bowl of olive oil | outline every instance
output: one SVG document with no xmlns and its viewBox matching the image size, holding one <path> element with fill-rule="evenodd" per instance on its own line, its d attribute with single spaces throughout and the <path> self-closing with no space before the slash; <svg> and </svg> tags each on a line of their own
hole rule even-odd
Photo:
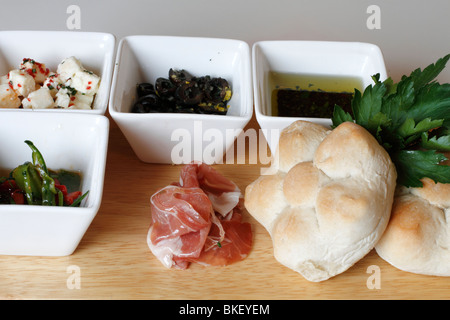
<svg viewBox="0 0 450 320">
<path fill-rule="evenodd" d="M 271 107 L 270 116 L 291 117 L 318 118 L 331 118 L 335 104 L 339 105 L 346 111 L 351 113 L 351 103 L 354 93 L 354 89 L 362 90 L 362 82 L 361 78 L 353 76 L 329 76 L 309 74 L 283 73 L 281 72 L 269 71 L 269 77 L 271 92 Z"/>
<path fill-rule="evenodd" d="M 351 103 L 355 90 L 363 91 L 365 87 L 373 83 L 372 76 L 379 74 L 381 80 L 387 79 L 387 74 L 381 50 L 375 45 L 367 43 L 353 42 L 319 41 L 261 41 L 254 44 L 252 48 L 253 78 L 253 83 L 255 110 L 255 115 L 273 154 L 276 150 L 280 131 L 297 120 L 304 120 L 330 127 L 332 113 L 336 104 L 351 114 Z"/>
</svg>

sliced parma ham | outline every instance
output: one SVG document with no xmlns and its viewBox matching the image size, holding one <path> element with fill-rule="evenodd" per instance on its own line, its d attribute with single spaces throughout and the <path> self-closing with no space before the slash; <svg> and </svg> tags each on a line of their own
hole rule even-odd
<svg viewBox="0 0 450 320">
<path fill-rule="evenodd" d="M 152 224 L 148 242 L 151 250 L 167 268 L 178 264 L 177 260 L 182 263 L 180 259 L 194 258 L 199 256 L 203 248 L 202 243 L 206 241 L 211 225 L 211 217 L 213 210 L 210 201 L 204 192 L 199 188 L 184 188 L 170 185 L 164 188 L 159 191 L 151 197 Z"/>
<path fill-rule="evenodd" d="M 210 166 L 203 163 L 198 164 L 191 164 L 183 167 L 180 174 L 180 185 L 186 187 L 200 187 L 208 196 L 212 203 L 214 210 L 219 213 L 224 217 L 238 205 L 242 196 L 240 189 L 233 182 L 222 175 Z"/>
<path fill-rule="evenodd" d="M 193 163 L 184 166 L 181 170 L 179 182 L 165 187 L 153 194 L 150 200 L 151 204 L 152 223 L 149 230 L 147 239 L 148 245 L 153 254 L 168 268 L 186 269 L 192 261 L 207 266 L 225 266 L 246 258 L 252 247 L 252 234 L 251 225 L 242 221 L 242 195 L 239 188 L 234 183 L 206 164 L 200 163 Z"/>
<path fill-rule="evenodd" d="M 235 211 L 229 216 L 231 220 L 224 219 L 220 219 L 220 224 L 223 229 L 224 237 L 222 237 L 220 228 L 215 224 L 212 225 L 204 247 L 199 257 L 195 259 L 195 262 L 209 266 L 223 266 L 245 259 L 250 251 L 252 246 L 252 236 L 251 225 L 248 223 L 242 223 L 240 213 Z"/>
</svg>

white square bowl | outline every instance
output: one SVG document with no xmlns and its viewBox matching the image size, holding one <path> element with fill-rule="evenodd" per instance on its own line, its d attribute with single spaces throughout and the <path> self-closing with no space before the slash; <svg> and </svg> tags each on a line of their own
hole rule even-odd
<svg viewBox="0 0 450 320">
<path fill-rule="evenodd" d="M 13 110 L 20 112 L 46 112 L 103 114 L 106 112 L 109 99 L 113 69 L 115 46 L 115 37 L 111 34 L 107 33 L 87 32 L 63 31 L 0 31 L 0 76 L 5 75 L 13 69 L 17 69 L 24 58 L 31 58 L 38 62 L 44 63 L 51 71 L 56 72 L 57 65 L 64 59 L 73 56 L 79 59 L 84 67 L 101 77 L 101 82 L 93 103 L 92 110 L 58 109 L 0 109 L 0 112 Z"/>
<path fill-rule="evenodd" d="M 0 136 L 5 137 L 0 140 L 0 169 L 11 170 L 27 161 L 31 161 L 31 150 L 23 141 L 31 140 L 44 157 L 47 167 L 54 170 L 64 169 L 74 171 L 79 171 L 82 175 L 82 193 L 89 191 L 88 195 L 83 201 L 80 207 L 54 207 L 34 205 L 0 205 L 0 255 L 64 256 L 72 254 L 98 211 L 101 203 L 105 170 L 109 128 L 109 119 L 102 115 L 51 113 L 33 113 L 4 112 L 0 115 L 2 122 L 0 129 Z"/>
<path fill-rule="evenodd" d="M 233 145 L 235 133 L 244 128 L 251 118 L 253 111 L 253 99 L 250 56 L 250 49 L 247 43 L 238 40 L 209 38 L 135 35 L 126 37 L 121 40 L 118 47 L 110 97 L 109 112 L 121 130 L 139 159 L 144 162 L 181 164 L 193 161 L 202 161 L 209 164 L 222 163 L 226 150 Z M 185 70 L 194 76 L 222 77 L 230 83 L 232 90 L 232 98 L 228 103 L 230 107 L 226 115 L 167 113 L 136 114 L 130 111 L 136 99 L 136 84 L 148 81 L 153 84 L 158 77 L 168 77 L 169 68 Z"/>
<path fill-rule="evenodd" d="M 382 53 L 378 46 L 373 44 L 357 42 L 317 41 L 261 41 L 254 43 L 252 50 L 252 70 L 255 107 L 255 116 L 265 136 L 270 149 L 274 154 L 278 144 L 279 132 L 294 121 L 301 120 L 309 121 L 331 127 L 331 119 L 320 118 L 284 117 L 271 115 L 272 106 L 271 97 L 273 88 L 270 87 L 269 72 L 275 72 L 319 76 L 344 77 L 353 77 L 361 80 L 362 88 L 357 88 L 361 90 L 373 83 L 372 76 L 379 73 L 381 81 L 388 78 Z"/>
</svg>

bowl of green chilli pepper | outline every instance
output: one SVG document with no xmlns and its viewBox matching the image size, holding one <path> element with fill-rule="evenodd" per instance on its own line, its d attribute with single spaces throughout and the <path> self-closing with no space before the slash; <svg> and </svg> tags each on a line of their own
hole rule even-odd
<svg viewBox="0 0 450 320">
<path fill-rule="evenodd" d="M 102 202 L 109 134 L 109 119 L 103 115 L 64 113 L 53 113 L 6 111 L 1 113 L 2 121 L 0 128 L 0 174 L 0 255 L 29 256 L 69 256 L 75 251 L 99 211 Z"/>
<path fill-rule="evenodd" d="M 34 205 L 53 206 L 70 206 L 74 207 L 79 206 L 82 200 L 89 194 L 88 190 L 84 194 L 75 187 L 81 185 L 81 174 L 77 172 L 73 172 L 65 170 L 53 171 L 48 169 L 43 156 L 36 146 L 29 139 L 24 142 L 29 146 L 32 151 L 32 161 L 27 161 L 13 169 L 7 177 L 0 177 L 0 204 Z"/>
</svg>

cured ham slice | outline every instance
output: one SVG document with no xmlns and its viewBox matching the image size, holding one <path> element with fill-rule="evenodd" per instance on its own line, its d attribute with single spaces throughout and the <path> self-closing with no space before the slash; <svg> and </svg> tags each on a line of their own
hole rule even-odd
<svg viewBox="0 0 450 320">
<path fill-rule="evenodd" d="M 176 186 L 167 186 L 151 197 L 152 225 L 149 234 L 150 238 L 148 242 L 151 250 L 161 261 L 166 267 L 170 267 L 183 262 L 179 259 L 195 258 L 200 254 L 209 232 L 211 225 L 211 221 L 212 207 L 205 193 L 199 188 L 184 188 Z"/>
<path fill-rule="evenodd" d="M 213 224 L 206 241 L 205 246 L 200 255 L 196 260 L 194 261 L 203 265 L 212 266 L 223 266 L 245 259 L 252 247 L 252 233 L 250 223 L 241 223 L 241 214 L 234 212 L 230 215 L 232 220 L 221 220 L 220 222 L 225 236 L 222 239 L 220 230 L 218 226 Z"/>
<path fill-rule="evenodd" d="M 192 261 L 208 266 L 224 266 L 245 259 L 252 248 L 252 234 L 251 225 L 242 221 L 242 195 L 238 187 L 231 181 L 209 166 L 203 163 L 192 163 L 185 166 L 181 169 L 179 182 L 162 188 L 151 197 L 151 207 L 152 221 L 147 238 L 148 245 L 153 254 L 168 268 L 186 269 Z"/>
<path fill-rule="evenodd" d="M 215 211 L 219 213 L 224 217 L 238 205 L 242 196 L 240 189 L 231 181 L 209 166 L 203 163 L 198 164 L 192 164 L 184 166 L 180 174 L 180 185 L 186 187 L 199 187 L 207 194 L 211 201 Z"/>
</svg>

